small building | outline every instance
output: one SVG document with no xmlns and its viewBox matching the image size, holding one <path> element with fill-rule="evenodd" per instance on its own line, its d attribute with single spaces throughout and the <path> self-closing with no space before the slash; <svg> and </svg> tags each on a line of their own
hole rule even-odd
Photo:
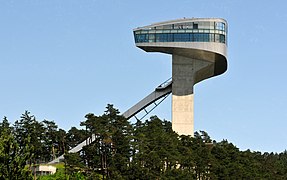
<svg viewBox="0 0 287 180">
<path fill-rule="evenodd" d="M 49 165 L 39 165 L 31 167 L 32 173 L 35 174 L 35 172 L 37 176 L 40 175 L 50 175 L 56 173 L 56 167 Z"/>
</svg>

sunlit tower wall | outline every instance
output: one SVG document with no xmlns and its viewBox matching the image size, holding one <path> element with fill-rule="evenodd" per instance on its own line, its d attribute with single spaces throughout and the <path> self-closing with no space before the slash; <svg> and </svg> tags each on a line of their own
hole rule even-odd
<svg viewBox="0 0 287 180">
<path fill-rule="evenodd" d="M 224 73 L 227 69 L 227 23 L 224 19 L 218 18 L 185 18 L 183 19 L 175 20 L 157 23 L 134 29 L 134 35 L 136 46 L 147 52 L 158 52 L 170 54 L 172 55 L 172 129 L 181 135 L 189 135 L 193 136 L 194 130 L 194 85 L 201 81 Z"/>
</svg>

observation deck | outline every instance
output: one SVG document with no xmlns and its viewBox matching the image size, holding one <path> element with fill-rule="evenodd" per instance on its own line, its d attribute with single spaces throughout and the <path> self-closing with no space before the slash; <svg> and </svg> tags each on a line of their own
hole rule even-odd
<svg viewBox="0 0 287 180">
<path fill-rule="evenodd" d="M 226 36 L 227 30 L 226 25 L 226 21 L 222 19 L 217 19 L 219 18 L 213 19 L 210 18 L 206 19 L 193 18 L 189 19 L 182 19 L 157 23 L 139 28 L 134 29 L 135 41 L 136 43 L 140 43 L 167 42 L 215 42 L 222 43 L 226 44 Z"/>
<path fill-rule="evenodd" d="M 181 19 L 152 24 L 152 25 L 141 27 L 134 29 L 134 35 L 136 46 L 148 52 L 159 52 L 171 54 L 178 54 L 182 56 L 194 58 L 203 60 L 215 63 L 214 73 L 213 76 L 223 74 L 227 69 L 227 23 L 224 19 L 218 18 L 184 18 L 186 19 Z M 202 79 L 209 78 L 207 77 Z"/>
</svg>

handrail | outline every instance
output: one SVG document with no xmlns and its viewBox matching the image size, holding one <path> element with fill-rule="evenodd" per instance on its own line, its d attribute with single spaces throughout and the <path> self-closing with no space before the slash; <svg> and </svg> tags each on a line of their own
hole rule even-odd
<svg viewBox="0 0 287 180">
<path fill-rule="evenodd" d="M 207 29 L 202 28 L 198 29 L 144 29 L 136 30 L 134 31 L 135 35 L 142 34 L 154 34 L 171 33 L 213 33 L 226 35 L 226 31 L 225 30 L 217 29 Z"/>
<path fill-rule="evenodd" d="M 172 83 L 172 78 L 170 78 L 168 79 L 159 85 L 155 90 L 158 90 L 166 88 L 166 87 Z"/>
</svg>

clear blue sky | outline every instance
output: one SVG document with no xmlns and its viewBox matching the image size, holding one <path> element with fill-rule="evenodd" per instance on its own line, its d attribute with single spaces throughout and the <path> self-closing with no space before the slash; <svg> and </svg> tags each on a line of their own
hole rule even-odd
<svg viewBox="0 0 287 180">
<path fill-rule="evenodd" d="M 38 120 L 54 120 L 60 127 L 67 130 L 73 126 L 79 127 L 79 123 L 84 120 L 84 115 L 91 112 L 101 116 L 108 103 L 113 103 L 122 113 L 148 94 L 158 85 L 165 80 L 171 77 L 171 56 L 157 53 L 147 53 L 135 47 L 132 30 L 134 28 L 156 22 L 187 17 L 223 17 L 229 22 L 228 49 L 228 71 L 223 75 L 201 82 L 195 86 L 195 130 L 203 130 L 208 132 L 212 138 L 218 141 L 226 138 L 242 150 L 249 149 L 256 151 L 271 151 L 280 152 L 287 149 L 287 85 L 286 81 L 287 53 L 286 45 L 287 15 L 286 9 L 287 5 L 285 1 L 212 0 L 193 1 L 189 0 L 174 1 L 170 0 L 146 1 L 124 0 L 24 0 L 19 1 L 11 0 L 1 0 L 0 5 L 0 78 L 1 87 L 0 100 L 0 118 L 7 116 L 11 123 L 19 118 L 26 109 L 36 116 Z M 163 119 L 171 120 L 171 99 L 169 98 L 152 113 Z"/>
</svg>

